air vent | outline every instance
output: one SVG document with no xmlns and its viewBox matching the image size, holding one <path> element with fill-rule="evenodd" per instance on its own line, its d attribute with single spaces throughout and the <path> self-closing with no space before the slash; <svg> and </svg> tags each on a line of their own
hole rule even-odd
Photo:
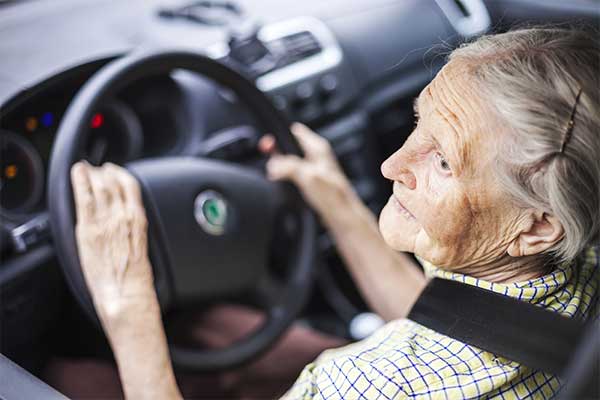
<svg viewBox="0 0 600 400">
<path fill-rule="evenodd" d="M 343 54 L 333 34 L 323 22 L 315 18 L 309 17 L 299 17 L 267 25 L 259 30 L 258 37 L 277 61 L 275 68 L 257 78 L 256 83 L 260 90 L 267 92 L 295 83 L 316 75 L 323 73 L 336 67 L 340 64 L 343 58 Z"/>
<path fill-rule="evenodd" d="M 436 0 L 438 5 L 456 31 L 463 36 L 469 38 L 486 32 L 490 28 L 491 20 L 488 12 L 483 0 Z"/>
<path fill-rule="evenodd" d="M 459 11 L 461 12 L 464 17 L 469 17 L 470 15 L 470 13 L 468 9 L 465 5 L 462 0 L 454 0 L 454 2 Z"/>
<path fill-rule="evenodd" d="M 318 41 L 312 33 L 307 31 L 303 31 L 297 33 L 291 34 L 270 42 L 266 45 L 271 49 L 278 49 L 277 53 L 282 54 L 278 63 L 278 67 L 282 67 L 296 62 L 321 52 L 322 48 Z"/>
</svg>

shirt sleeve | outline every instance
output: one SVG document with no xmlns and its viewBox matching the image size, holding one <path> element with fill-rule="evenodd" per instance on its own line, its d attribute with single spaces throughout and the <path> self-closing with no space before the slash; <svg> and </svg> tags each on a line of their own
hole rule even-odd
<svg viewBox="0 0 600 400">
<path fill-rule="evenodd" d="M 315 382 L 315 376 L 314 372 L 315 364 L 311 363 L 306 366 L 301 373 L 294 384 L 283 396 L 280 400 L 311 399 L 316 399 L 317 390 Z"/>
<path fill-rule="evenodd" d="M 408 397 L 400 385 L 382 374 L 370 364 L 361 362 L 354 357 L 344 356 L 317 365 L 311 364 L 306 367 L 290 390 L 284 395 L 283 400 L 304 400 L 308 399 L 329 400 L 356 399 L 360 398 L 373 399 L 403 399 Z"/>
<path fill-rule="evenodd" d="M 374 334 L 370 339 L 354 343 L 341 348 L 324 351 L 313 363 L 306 366 L 299 376 L 296 382 L 282 398 L 286 400 L 304 400 L 309 399 L 330 400 L 360 398 L 377 399 L 401 399 L 407 397 L 403 390 L 402 386 L 388 376 L 384 371 L 379 369 L 368 360 L 368 353 L 378 350 L 379 344 L 388 334 L 393 324 L 390 323 Z"/>
</svg>

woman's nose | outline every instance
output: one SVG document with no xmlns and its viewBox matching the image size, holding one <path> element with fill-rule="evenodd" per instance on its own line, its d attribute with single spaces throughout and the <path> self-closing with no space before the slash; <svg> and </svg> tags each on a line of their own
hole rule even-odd
<svg viewBox="0 0 600 400">
<path fill-rule="evenodd" d="M 381 168 L 381 172 L 384 177 L 390 180 L 400 182 L 409 189 L 412 190 L 416 189 L 417 184 L 415 175 L 408 166 L 408 161 L 402 152 L 401 148 L 382 163 Z"/>
</svg>

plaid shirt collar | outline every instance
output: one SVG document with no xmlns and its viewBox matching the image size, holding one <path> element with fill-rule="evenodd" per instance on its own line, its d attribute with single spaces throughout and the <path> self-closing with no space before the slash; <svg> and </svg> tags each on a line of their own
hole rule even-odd
<svg viewBox="0 0 600 400">
<path fill-rule="evenodd" d="M 536 278 L 520 282 L 506 283 L 495 283 L 458 273 L 445 270 L 419 258 L 427 278 L 439 278 L 457 281 L 489 290 L 524 301 L 550 308 L 569 316 L 579 314 L 578 307 L 570 307 L 566 304 L 572 301 L 571 296 L 573 292 L 569 287 L 578 281 L 577 277 L 580 268 L 597 268 L 600 263 L 600 247 L 589 247 L 582 255 L 580 259 L 560 264 L 552 273 Z"/>
</svg>

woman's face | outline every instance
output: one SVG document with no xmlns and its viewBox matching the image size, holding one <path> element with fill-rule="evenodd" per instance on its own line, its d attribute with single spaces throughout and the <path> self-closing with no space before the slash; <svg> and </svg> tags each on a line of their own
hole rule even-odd
<svg viewBox="0 0 600 400">
<path fill-rule="evenodd" d="M 477 88 L 469 79 L 464 64 L 450 62 L 422 92 L 414 104 L 419 119 L 417 126 L 404 145 L 381 165 L 383 176 L 393 181 L 393 194 L 381 213 L 379 223 L 381 232 L 388 245 L 397 250 L 412 252 L 437 265 L 451 269 L 492 262 L 505 254 L 509 243 L 514 238 L 518 221 L 518 212 L 496 182 L 493 172 L 498 139 L 504 130 L 501 122 L 497 120 L 493 111 L 479 97 Z"/>
</svg>

